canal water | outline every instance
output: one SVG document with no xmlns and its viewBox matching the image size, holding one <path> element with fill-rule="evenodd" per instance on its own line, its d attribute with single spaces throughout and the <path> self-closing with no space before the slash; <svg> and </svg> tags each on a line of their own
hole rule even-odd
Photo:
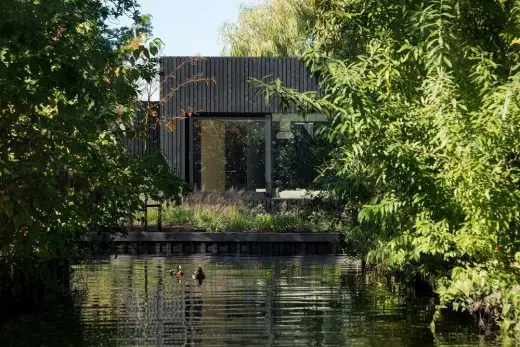
<svg viewBox="0 0 520 347">
<path fill-rule="evenodd" d="M 58 305 L 53 312 L 20 330 L 13 328 L 1 336 L 8 344 L 34 346 L 180 346 L 184 345 L 213 346 L 428 346 L 436 345 L 461 346 L 487 345 L 491 343 L 473 334 L 473 328 L 453 321 L 444 323 L 440 333 L 434 337 L 428 327 L 433 311 L 433 302 L 427 298 L 411 298 L 388 287 L 382 279 L 370 272 L 361 272 L 359 261 L 340 256 L 270 257 L 176 257 L 120 256 L 116 258 L 100 259 L 87 264 L 74 266 L 72 286 L 76 294 L 70 309 Z M 192 273 L 199 265 L 205 273 L 205 280 L 201 283 L 192 279 Z M 179 279 L 169 275 L 169 270 L 181 266 L 185 275 Z"/>
</svg>

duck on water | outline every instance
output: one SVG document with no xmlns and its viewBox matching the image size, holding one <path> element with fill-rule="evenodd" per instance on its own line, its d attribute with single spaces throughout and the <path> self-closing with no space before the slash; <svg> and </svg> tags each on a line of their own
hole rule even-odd
<svg viewBox="0 0 520 347">
<path fill-rule="evenodd" d="M 196 271 L 193 273 L 192 278 L 193 279 L 198 281 L 200 285 L 204 280 L 205 278 L 205 275 L 201 267 L 198 267 Z"/>
<path fill-rule="evenodd" d="M 175 278 L 180 279 L 184 274 L 182 270 L 181 265 L 178 265 L 177 269 L 176 270 L 172 269 L 169 272 L 172 277 L 177 277 Z"/>
<path fill-rule="evenodd" d="M 205 280 L 205 275 L 201 267 L 198 267 L 194 273 L 192 274 L 192 278 L 193 280 L 197 280 L 200 285 Z M 171 276 L 176 278 L 179 282 L 182 277 L 183 277 L 184 273 L 182 270 L 181 264 L 180 266 L 179 264 L 176 270 L 172 269 L 169 272 Z"/>
</svg>

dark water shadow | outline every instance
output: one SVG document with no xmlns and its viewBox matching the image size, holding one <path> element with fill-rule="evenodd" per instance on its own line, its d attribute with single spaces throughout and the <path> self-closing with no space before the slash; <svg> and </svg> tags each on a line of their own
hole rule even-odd
<svg viewBox="0 0 520 347">
<path fill-rule="evenodd" d="M 0 346 L 7 347 L 15 347 L 38 346 L 55 347 L 76 346 L 80 347 L 87 346 L 113 346 L 114 329 L 106 328 L 101 325 L 97 326 L 97 330 L 96 334 L 89 334 L 87 340 L 82 321 L 82 316 L 81 309 L 78 304 L 82 302 L 84 297 L 83 293 L 77 292 L 66 295 L 62 295 L 54 300 L 52 305 L 39 313 L 27 314 L 5 321 L 0 327 Z"/>
</svg>

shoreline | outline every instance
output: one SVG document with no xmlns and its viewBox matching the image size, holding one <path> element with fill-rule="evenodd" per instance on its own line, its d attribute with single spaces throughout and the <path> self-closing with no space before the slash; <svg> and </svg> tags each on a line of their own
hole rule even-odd
<svg viewBox="0 0 520 347">
<path fill-rule="evenodd" d="M 332 254 L 342 254 L 343 246 L 342 234 L 337 232 L 323 233 L 313 233 L 303 232 L 299 233 L 289 232 L 284 233 L 276 232 L 222 232 L 180 231 L 176 232 L 166 231 L 156 232 L 132 231 L 124 235 L 107 238 L 97 235 L 91 235 L 79 243 L 90 243 L 94 242 L 111 243 L 115 246 L 118 254 L 146 254 L 169 255 L 192 254 L 231 255 L 277 255 Z"/>
</svg>

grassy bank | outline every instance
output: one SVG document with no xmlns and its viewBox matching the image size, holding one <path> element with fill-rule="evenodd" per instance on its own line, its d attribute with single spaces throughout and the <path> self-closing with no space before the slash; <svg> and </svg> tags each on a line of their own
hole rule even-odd
<svg viewBox="0 0 520 347">
<path fill-rule="evenodd" d="M 269 232 L 325 232 L 344 231 L 346 226 L 343 221 L 321 212 L 310 213 L 305 208 L 297 208 L 289 210 L 283 210 L 274 214 L 270 214 L 261 206 L 202 204 L 193 204 L 177 206 L 163 206 L 162 226 L 183 226 L 199 228 L 208 232 L 235 232 L 246 231 Z M 148 223 L 152 225 L 157 223 L 158 213 L 157 209 L 148 209 Z M 141 221 L 145 214 L 139 212 L 135 221 Z"/>
</svg>

